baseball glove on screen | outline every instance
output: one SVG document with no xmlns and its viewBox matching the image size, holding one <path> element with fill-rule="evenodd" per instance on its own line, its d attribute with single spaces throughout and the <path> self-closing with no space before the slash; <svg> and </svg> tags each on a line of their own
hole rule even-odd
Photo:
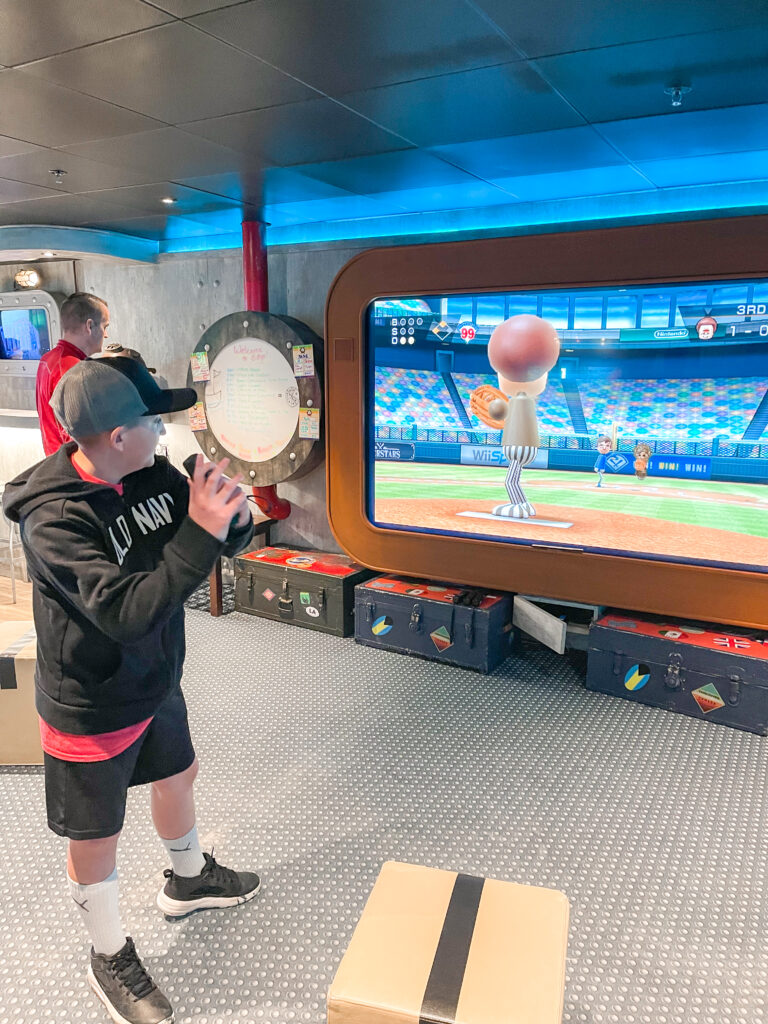
<svg viewBox="0 0 768 1024">
<path fill-rule="evenodd" d="M 492 418 L 489 411 L 489 407 L 494 400 L 500 399 L 506 402 L 507 398 L 499 389 L 489 385 L 483 385 L 471 392 L 469 406 L 471 414 L 493 429 L 502 430 L 504 426 L 504 421 Z"/>
</svg>

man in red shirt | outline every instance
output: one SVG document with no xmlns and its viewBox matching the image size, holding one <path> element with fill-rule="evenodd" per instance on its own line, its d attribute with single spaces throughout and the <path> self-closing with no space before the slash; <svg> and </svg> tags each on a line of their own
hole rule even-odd
<svg viewBox="0 0 768 1024">
<path fill-rule="evenodd" d="M 62 376 L 76 363 L 100 351 L 109 327 L 109 311 L 105 301 L 90 293 L 73 293 L 63 304 L 60 311 L 62 338 L 55 347 L 41 357 L 36 380 L 36 401 L 45 455 L 51 455 L 71 439 L 57 420 L 49 403 L 54 390 Z"/>
</svg>

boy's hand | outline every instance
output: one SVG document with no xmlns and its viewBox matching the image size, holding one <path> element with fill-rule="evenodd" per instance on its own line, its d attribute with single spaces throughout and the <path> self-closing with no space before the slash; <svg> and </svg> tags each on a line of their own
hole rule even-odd
<svg viewBox="0 0 768 1024">
<path fill-rule="evenodd" d="M 238 528 L 242 528 L 248 523 L 252 521 L 252 515 L 247 496 L 243 493 L 243 500 L 236 518 L 233 525 Z"/>
<path fill-rule="evenodd" d="M 221 542 L 225 541 L 233 519 L 237 514 L 239 523 L 242 518 L 243 503 L 247 506 L 247 499 L 237 484 L 243 479 L 240 474 L 231 479 L 224 477 L 223 472 L 231 460 L 224 458 L 218 464 L 205 463 L 202 455 L 198 454 L 193 475 L 189 481 L 190 490 L 188 514 L 194 522 Z"/>
</svg>

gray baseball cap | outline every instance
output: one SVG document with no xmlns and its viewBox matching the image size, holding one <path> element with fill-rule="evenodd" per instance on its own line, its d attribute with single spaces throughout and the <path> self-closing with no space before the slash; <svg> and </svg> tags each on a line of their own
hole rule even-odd
<svg viewBox="0 0 768 1024">
<path fill-rule="evenodd" d="M 87 359 L 79 362 L 63 375 L 49 401 L 57 420 L 73 438 L 85 438 L 109 431 L 145 415 L 158 415 L 190 408 L 197 400 L 197 392 L 191 388 L 161 389 L 143 363 L 129 357 L 115 356 L 108 359 Z"/>
</svg>

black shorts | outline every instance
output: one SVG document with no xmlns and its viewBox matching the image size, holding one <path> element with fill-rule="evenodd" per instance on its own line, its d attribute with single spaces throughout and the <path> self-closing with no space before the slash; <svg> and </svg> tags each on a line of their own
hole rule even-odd
<svg viewBox="0 0 768 1024">
<path fill-rule="evenodd" d="M 47 814 L 49 826 L 56 834 L 78 840 L 105 838 L 118 833 L 123 825 L 128 788 L 164 779 L 185 771 L 193 763 L 195 756 L 189 730 L 186 705 L 181 689 L 177 688 L 165 700 L 156 711 L 148 727 L 130 747 L 114 758 L 95 762 L 69 762 L 44 754 Z"/>
</svg>

